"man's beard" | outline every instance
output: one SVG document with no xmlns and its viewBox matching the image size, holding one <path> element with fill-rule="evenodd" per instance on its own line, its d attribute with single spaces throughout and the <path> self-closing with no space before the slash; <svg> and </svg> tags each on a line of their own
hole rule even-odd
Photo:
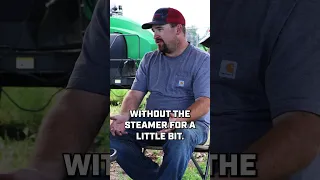
<svg viewBox="0 0 320 180">
<path fill-rule="evenodd" d="M 160 52 L 165 53 L 170 53 L 171 52 L 165 42 L 162 41 L 162 45 L 158 45 L 158 48 Z"/>
<path fill-rule="evenodd" d="M 158 38 L 160 39 L 156 39 L 156 43 L 159 43 L 157 44 L 158 46 L 158 50 L 164 54 L 169 54 L 173 52 L 177 49 L 179 42 L 177 38 L 173 39 L 175 40 L 170 41 L 170 43 L 169 44 L 165 43 L 162 39 Z"/>
</svg>

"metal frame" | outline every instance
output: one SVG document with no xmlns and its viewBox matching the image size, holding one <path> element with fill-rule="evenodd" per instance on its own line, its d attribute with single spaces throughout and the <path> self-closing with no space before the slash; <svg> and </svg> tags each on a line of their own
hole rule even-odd
<svg viewBox="0 0 320 180">
<path fill-rule="evenodd" d="M 136 76 L 130 77 L 123 77 L 121 76 L 116 78 L 122 81 L 120 82 L 124 81 L 126 82 L 125 85 L 118 85 L 110 82 L 110 89 L 130 89 L 131 86 L 135 77 Z M 136 36 L 138 39 L 138 59 L 141 60 L 141 37 L 139 35 L 135 34 L 122 34 L 118 32 L 112 32 L 114 33 L 118 33 L 114 39 L 110 44 L 110 49 L 111 49 L 113 45 L 120 36 L 124 37 L 125 38 L 129 36 Z M 129 59 L 129 56 L 128 59 L 110 59 L 110 61 L 126 61 L 131 60 L 135 62 L 135 63 L 137 67 L 137 60 L 135 59 Z M 127 50 L 129 51 L 129 48 L 127 44 Z M 114 79 L 109 79 L 112 80 Z M 127 43 L 127 41 L 125 42 Z"/>
</svg>

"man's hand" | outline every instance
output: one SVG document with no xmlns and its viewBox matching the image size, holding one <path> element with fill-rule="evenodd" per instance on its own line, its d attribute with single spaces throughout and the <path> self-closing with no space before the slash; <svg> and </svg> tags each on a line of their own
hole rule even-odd
<svg viewBox="0 0 320 180">
<path fill-rule="evenodd" d="M 128 134 L 127 133 L 125 130 L 125 122 L 129 120 L 131 118 L 127 115 L 114 115 L 116 116 L 112 116 L 111 115 L 110 120 L 114 120 L 113 121 L 110 126 L 110 130 L 113 136 L 118 135 L 120 136 L 124 134 Z"/>
<path fill-rule="evenodd" d="M 179 118 L 174 117 L 174 114 L 172 113 L 170 113 L 169 121 L 168 126 L 170 122 L 175 122 L 179 121 Z M 171 132 L 176 128 L 173 127 L 171 128 L 163 129 L 157 132 L 160 133 L 166 133 Z"/>
<path fill-rule="evenodd" d="M 54 179 L 47 177 L 40 173 L 39 171 L 31 169 L 23 169 L 13 172 L 4 174 L 0 174 L 0 179 L 3 180 L 54 180 Z"/>
</svg>

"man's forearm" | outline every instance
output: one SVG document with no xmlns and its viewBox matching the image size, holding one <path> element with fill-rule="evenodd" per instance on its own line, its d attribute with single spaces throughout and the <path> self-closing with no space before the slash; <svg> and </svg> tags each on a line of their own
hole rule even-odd
<svg viewBox="0 0 320 180">
<path fill-rule="evenodd" d="M 141 104 L 142 99 L 129 94 L 123 101 L 122 104 L 120 114 L 126 115 L 130 115 L 130 111 L 132 110 L 136 110 L 138 109 L 140 104 Z"/>
<path fill-rule="evenodd" d="M 209 112 L 210 108 L 210 99 L 205 97 L 201 97 L 192 104 L 187 110 L 190 110 L 190 118 L 181 118 L 180 120 L 189 122 L 197 120 Z"/>
<path fill-rule="evenodd" d="M 104 108 L 108 107 L 108 98 L 98 101 L 103 104 L 98 105 L 90 101 L 82 102 L 76 99 L 80 96 L 73 92 L 72 94 L 67 92 L 61 99 L 61 101 L 55 105 L 45 118 L 38 134 L 34 156 L 31 162 L 31 167 L 36 169 L 56 179 L 62 179 L 65 174 L 65 170 L 62 153 L 83 153 L 87 151 L 92 143 L 107 115 L 109 110 Z M 80 105 L 81 103 L 85 103 L 85 105 Z M 98 97 L 90 97 L 94 99 Z M 92 109 L 97 108 L 99 109 Z"/>
<path fill-rule="evenodd" d="M 288 113 L 277 118 L 280 122 L 268 133 L 262 138 L 250 147 L 247 152 L 257 153 L 258 157 L 257 168 L 259 176 L 258 180 L 266 180 L 283 179 L 287 178 L 295 172 L 300 170 L 307 166 L 316 156 L 319 150 L 320 144 L 320 134 L 320 122 L 319 117 L 311 114 L 302 113 L 298 112 L 299 113 Z"/>
</svg>

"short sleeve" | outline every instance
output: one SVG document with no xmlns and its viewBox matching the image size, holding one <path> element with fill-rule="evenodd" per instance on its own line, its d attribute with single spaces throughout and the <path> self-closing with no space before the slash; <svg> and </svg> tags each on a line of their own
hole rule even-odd
<svg viewBox="0 0 320 180">
<path fill-rule="evenodd" d="M 286 112 L 293 111 L 305 111 L 317 114 L 320 114 L 320 30 L 320 21 L 315 17 L 320 17 L 320 1 L 304 0 L 299 0 L 288 19 L 280 34 L 271 59 L 269 66 L 266 71 L 266 93 L 268 97 L 273 118 Z"/>
<path fill-rule="evenodd" d="M 104 95 L 109 96 L 110 83 L 109 66 L 109 54 L 110 50 L 109 43 L 109 10 L 108 5 L 105 0 L 99 0 L 96 5 L 91 21 L 86 30 L 83 40 L 82 50 L 76 62 L 72 73 L 67 86 L 67 89 L 77 89 L 84 90 L 90 92 Z"/>
<path fill-rule="evenodd" d="M 134 90 L 145 92 L 149 91 L 148 90 L 148 85 L 147 87 L 148 79 L 148 64 L 149 60 L 148 55 L 147 53 L 142 59 L 140 64 L 137 70 L 135 79 L 132 85 L 131 89 Z"/>
<path fill-rule="evenodd" d="M 196 99 L 200 97 L 206 97 L 210 98 L 210 57 L 207 53 L 204 57 L 204 58 L 200 67 L 197 71 L 193 82 L 193 88 L 195 100 Z"/>
</svg>

